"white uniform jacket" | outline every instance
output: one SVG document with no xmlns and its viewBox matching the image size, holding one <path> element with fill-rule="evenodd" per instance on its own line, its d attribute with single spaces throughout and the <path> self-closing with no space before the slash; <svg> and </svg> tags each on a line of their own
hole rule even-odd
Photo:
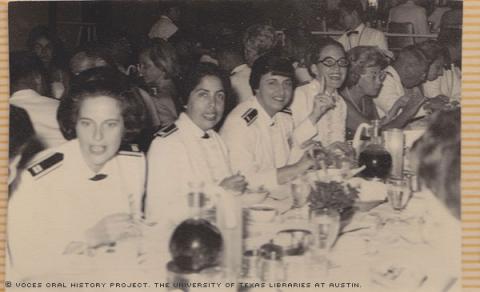
<svg viewBox="0 0 480 292">
<path fill-rule="evenodd" d="M 160 130 L 150 146 L 148 157 L 148 172 L 146 206 L 146 218 L 150 221 L 160 221 L 172 210 L 172 214 L 168 214 L 169 219 L 186 215 L 188 205 L 187 196 L 192 187 L 197 187 L 203 184 L 204 192 L 208 193 L 221 191 L 217 185 L 225 178 L 231 176 L 226 147 L 219 135 L 213 130 L 208 130 L 205 134 L 185 113 L 181 113 L 179 118 L 175 123 Z"/>
<path fill-rule="evenodd" d="M 115 248 L 117 252 L 107 252 L 101 248 L 79 252 L 79 246 L 86 246 L 86 232 L 106 216 L 121 213 L 131 214 L 137 221 L 141 216 L 141 203 L 144 191 L 146 165 L 144 155 L 136 150 L 135 145 L 130 145 L 129 151 L 121 151 L 113 158 L 106 163 L 100 172 L 94 173 L 86 164 L 81 153 L 79 142 L 75 139 L 55 148 L 49 149 L 39 154 L 33 163 L 21 174 L 18 188 L 11 196 L 8 207 L 8 247 L 12 272 L 9 276 L 22 278 L 44 274 L 95 272 L 108 269 L 126 267 L 136 261 L 137 252 L 135 244 L 118 242 Z M 123 249 L 122 256 L 117 254 Z"/>
<path fill-rule="evenodd" d="M 258 102 L 256 97 L 254 96 L 244 102 L 238 105 L 228 116 L 222 128 L 220 133 L 228 148 L 233 172 L 240 171 L 241 175 L 245 175 L 250 187 L 254 189 L 262 186 L 270 190 L 278 186 L 277 177 L 277 169 L 287 165 L 290 162 L 298 160 L 301 156 L 302 152 L 296 145 L 293 139 L 294 128 L 290 110 L 288 108 L 270 117 Z"/>
<path fill-rule="evenodd" d="M 296 88 L 293 101 L 291 107 L 292 115 L 294 123 L 296 129 L 295 134 L 295 141 L 300 145 L 312 138 L 316 141 L 320 141 L 325 146 L 337 141 L 345 141 L 346 122 L 347 114 L 347 107 L 345 102 L 341 96 L 335 91 L 334 95 L 336 106 L 332 109 L 325 113 L 314 126 L 310 120 L 309 117 L 313 107 L 315 97 L 320 91 L 323 86 L 318 80 L 314 79 L 309 83 Z"/>
</svg>

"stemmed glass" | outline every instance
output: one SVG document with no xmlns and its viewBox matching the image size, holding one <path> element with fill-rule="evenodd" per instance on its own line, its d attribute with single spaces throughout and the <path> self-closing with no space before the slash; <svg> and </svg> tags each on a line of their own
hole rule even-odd
<svg viewBox="0 0 480 292">
<path fill-rule="evenodd" d="M 310 209 L 310 222 L 314 230 L 314 241 L 313 250 L 319 255 L 326 255 L 334 244 L 337 238 L 340 228 L 340 215 L 338 211 L 334 209 L 330 208 L 322 208 L 318 209 Z"/>
</svg>

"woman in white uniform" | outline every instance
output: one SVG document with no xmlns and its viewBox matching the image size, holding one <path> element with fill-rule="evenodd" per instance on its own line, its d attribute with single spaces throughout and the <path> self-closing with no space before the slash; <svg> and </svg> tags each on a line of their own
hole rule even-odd
<svg viewBox="0 0 480 292">
<path fill-rule="evenodd" d="M 220 137 L 213 129 L 223 116 L 224 105 L 228 90 L 228 80 L 214 64 L 201 63 L 191 73 L 187 79 L 184 86 L 187 103 L 184 111 L 179 117 L 175 123 L 161 129 L 156 135 L 148 154 L 148 170 L 146 208 L 146 216 L 149 221 L 160 221 L 164 216 L 175 217 L 184 217 L 187 206 L 187 194 L 191 188 L 202 185 L 206 193 L 227 191 L 242 192 L 246 188 L 246 183 L 242 175 L 232 173 L 229 163 L 227 149 Z"/>
<path fill-rule="evenodd" d="M 141 203 L 144 192 L 145 176 L 145 157 L 133 145 L 123 144 L 139 131 L 141 113 L 137 107 L 131 103 L 131 89 L 115 80 L 104 80 L 96 68 L 81 74 L 92 74 L 82 86 L 71 92 L 72 108 L 69 125 L 74 125 L 73 132 L 77 137 L 58 147 L 41 152 L 18 178 L 19 182 L 18 188 L 11 196 L 8 208 L 8 246 L 10 266 L 8 277 L 19 279 L 48 277 L 50 275 L 70 275 L 81 274 L 96 275 L 117 269 L 127 268 L 136 262 L 138 241 L 127 239 L 139 236 L 138 222 L 141 217 Z"/>
</svg>

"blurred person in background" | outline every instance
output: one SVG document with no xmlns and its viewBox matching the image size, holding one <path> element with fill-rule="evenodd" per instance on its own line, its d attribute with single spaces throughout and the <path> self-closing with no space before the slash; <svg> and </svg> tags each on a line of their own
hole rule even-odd
<svg viewBox="0 0 480 292">
<path fill-rule="evenodd" d="M 366 26 L 363 20 L 364 10 L 362 5 L 359 0 L 342 0 L 339 4 L 341 19 L 340 19 L 346 31 L 337 41 L 341 43 L 347 52 L 351 49 L 357 46 L 377 46 L 381 49 L 388 50 L 387 42 L 384 34 L 380 31 Z"/>
<path fill-rule="evenodd" d="M 180 80 L 180 71 L 174 47 L 165 40 L 156 38 L 149 41 L 139 52 L 139 75 L 143 80 L 150 98 L 153 103 L 154 107 L 148 107 L 150 114 L 155 122 L 154 126 L 162 127 L 173 123 L 177 118 L 182 108 L 182 102 L 178 92 L 178 84 Z"/>
<path fill-rule="evenodd" d="M 416 4 L 416 0 L 400 0 L 399 2 L 400 4 L 390 9 L 389 18 L 389 22 L 404 23 L 413 23 L 414 33 L 417 34 L 429 34 L 430 30 L 428 25 L 426 9 Z M 416 37 L 414 42 L 423 42 L 426 38 Z"/>
<path fill-rule="evenodd" d="M 69 78 L 68 73 L 66 55 L 61 41 L 57 36 L 53 34 L 45 26 L 37 26 L 30 31 L 27 41 L 27 47 L 30 52 L 39 57 L 45 67 L 46 77 L 46 81 L 48 86 L 46 95 L 59 99 L 62 95 Z"/>
<path fill-rule="evenodd" d="M 11 91 L 10 104 L 23 109 L 27 112 L 37 136 L 46 148 L 54 147 L 64 143 L 66 141 L 63 137 L 58 123 L 56 119 L 57 110 L 59 106 L 59 101 L 55 99 L 46 96 L 47 89 L 46 74 L 41 61 L 38 57 L 25 53 L 19 53 L 11 55 L 10 62 L 10 73 Z"/>
</svg>

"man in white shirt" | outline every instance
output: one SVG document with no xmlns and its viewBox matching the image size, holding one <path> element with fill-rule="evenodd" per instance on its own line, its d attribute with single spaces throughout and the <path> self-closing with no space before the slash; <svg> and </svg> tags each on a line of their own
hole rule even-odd
<svg viewBox="0 0 480 292">
<path fill-rule="evenodd" d="M 337 41 L 341 43 L 347 52 L 353 47 L 362 46 L 376 46 L 384 50 L 388 50 L 387 43 L 385 36 L 381 31 L 368 27 L 364 24 L 362 19 L 363 15 L 363 10 L 361 2 L 357 0 L 343 0 L 339 2 L 340 15 L 340 19 L 343 25 L 347 30 Z"/>
<path fill-rule="evenodd" d="M 11 75 L 11 85 L 13 94 L 10 98 L 10 103 L 15 106 L 22 108 L 27 112 L 29 116 L 36 134 L 46 148 L 57 146 L 66 142 L 60 130 L 59 124 L 56 119 L 59 102 L 58 100 L 44 96 L 46 85 L 41 62 L 37 57 L 25 55 L 13 55 L 11 59 L 10 69 Z"/>
<path fill-rule="evenodd" d="M 423 7 L 416 5 L 415 0 L 402 0 L 400 5 L 394 7 L 390 10 L 389 17 L 389 22 L 404 23 L 412 23 L 414 30 L 415 34 L 429 34 L 430 32 L 427 19 L 426 11 Z M 415 38 L 415 42 L 419 43 L 425 40 L 425 38 L 419 38 Z"/>
<path fill-rule="evenodd" d="M 271 190 L 293 179 L 313 166 L 313 162 L 310 156 L 302 153 L 301 146 L 297 145 L 293 138 L 293 122 L 290 111 L 286 106 L 290 103 L 293 93 L 293 84 L 294 72 L 290 62 L 272 54 L 266 54 L 255 61 L 249 83 L 256 94 L 238 105 L 228 116 L 222 128 L 220 133 L 229 150 L 229 155 L 233 172 L 239 171 L 245 177 L 252 189 L 265 188 Z M 290 164 L 291 161 L 297 161 L 296 163 Z"/>
</svg>

